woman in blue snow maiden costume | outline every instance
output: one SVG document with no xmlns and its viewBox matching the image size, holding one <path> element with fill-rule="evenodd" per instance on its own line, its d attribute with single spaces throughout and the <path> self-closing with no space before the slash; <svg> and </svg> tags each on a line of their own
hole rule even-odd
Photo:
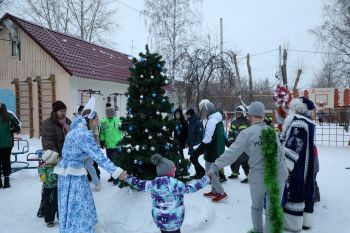
<svg viewBox="0 0 350 233">
<path fill-rule="evenodd" d="M 81 114 L 72 122 L 70 131 L 66 137 L 62 152 L 62 157 L 54 171 L 58 176 L 58 205 L 60 233 L 95 233 L 95 228 L 94 226 L 97 222 L 96 210 L 84 163 L 86 159 L 90 157 L 115 178 L 118 178 L 120 170 L 106 157 L 103 154 L 100 147 L 95 143 L 93 132 L 89 129 L 98 124 L 99 120 L 94 108 L 94 100 L 92 97 Z"/>
</svg>

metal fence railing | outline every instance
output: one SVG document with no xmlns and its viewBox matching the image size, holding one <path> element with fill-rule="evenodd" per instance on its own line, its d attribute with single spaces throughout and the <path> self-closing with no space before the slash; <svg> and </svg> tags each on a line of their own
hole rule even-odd
<svg viewBox="0 0 350 233">
<path fill-rule="evenodd" d="M 349 109 L 345 108 L 344 109 L 340 109 L 324 111 L 319 111 L 316 115 L 316 136 L 315 140 L 317 145 L 332 146 L 349 146 L 350 137 L 349 126 L 350 113 Z"/>
</svg>

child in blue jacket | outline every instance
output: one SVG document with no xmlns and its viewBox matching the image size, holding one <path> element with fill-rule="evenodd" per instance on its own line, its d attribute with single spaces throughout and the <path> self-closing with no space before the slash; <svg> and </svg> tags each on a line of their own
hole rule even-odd
<svg viewBox="0 0 350 233">
<path fill-rule="evenodd" d="M 131 186 L 141 191 L 150 193 L 153 201 L 152 212 L 153 220 L 162 233 L 180 233 L 180 229 L 184 219 L 184 215 L 185 211 L 184 206 L 184 194 L 195 192 L 205 187 L 209 183 L 209 179 L 206 175 L 200 179 L 192 181 L 188 185 L 174 178 L 176 168 L 174 163 L 158 154 L 156 154 L 151 157 L 152 162 L 156 167 L 158 177 L 150 181 L 140 180 L 135 177 L 125 174 L 121 175 L 120 179 L 124 180 Z"/>
</svg>

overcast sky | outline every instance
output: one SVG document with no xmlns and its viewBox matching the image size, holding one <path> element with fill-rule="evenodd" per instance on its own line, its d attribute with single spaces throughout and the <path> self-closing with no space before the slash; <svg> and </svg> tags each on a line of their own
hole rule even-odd
<svg viewBox="0 0 350 233">
<path fill-rule="evenodd" d="M 318 50 L 315 37 L 307 31 L 322 23 L 322 8 L 325 0 L 207 0 L 203 0 L 203 30 L 212 32 L 213 36 L 219 37 L 219 26 L 220 18 L 224 19 L 224 45 L 225 49 L 232 49 L 238 51 L 240 55 L 254 54 L 278 48 L 279 45 L 286 46 L 291 49 L 305 50 L 309 50 L 313 51 Z M 117 19 L 120 27 L 113 40 L 117 42 L 117 49 L 122 52 L 130 54 L 132 51 L 131 47 L 132 39 L 134 42 L 134 55 L 137 55 L 137 50 L 141 50 L 147 42 L 148 36 L 148 32 L 145 26 L 143 17 L 137 12 L 124 6 L 116 1 L 115 1 L 118 11 Z M 296 52 L 289 52 L 288 59 L 288 78 L 291 86 L 294 82 L 296 74 L 296 70 L 300 65 L 303 70 L 300 87 L 307 87 L 310 83 L 315 72 L 320 69 L 322 62 L 322 55 Z M 276 82 L 274 77 L 278 67 L 278 50 L 264 55 L 253 57 L 251 62 L 253 77 L 255 79 L 270 77 L 271 81 Z M 118 0 L 136 9 L 143 10 L 143 0 Z M 245 59 L 240 62 L 240 70 L 243 75 L 247 75 Z"/>
</svg>

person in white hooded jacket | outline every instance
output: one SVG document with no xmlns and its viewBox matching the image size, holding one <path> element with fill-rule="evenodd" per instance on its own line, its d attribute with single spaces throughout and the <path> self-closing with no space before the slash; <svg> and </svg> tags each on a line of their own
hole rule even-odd
<svg viewBox="0 0 350 233">
<path fill-rule="evenodd" d="M 199 104 L 199 109 L 201 112 L 202 116 L 206 116 L 207 120 L 204 131 L 204 137 L 202 141 L 196 150 L 192 154 L 190 158 L 195 168 L 196 172 L 194 179 L 199 179 L 205 175 L 205 172 L 209 170 L 212 164 L 220 155 L 224 153 L 225 149 L 225 145 L 224 126 L 222 123 L 223 118 L 221 113 L 217 110 L 212 102 L 204 98 Z M 219 202 L 227 198 L 227 196 L 220 182 L 219 177 L 215 177 L 211 180 L 212 188 L 211 192 L 203 194 L 205 197 L 212 198 L 212 202 Z M 204 154 L 205 164 L 205 170 L 203 168 L 198 161 L 198 157 L 202 154 Z M 219 176 L 219 170 L 218 173 Z"/>
</svg>

